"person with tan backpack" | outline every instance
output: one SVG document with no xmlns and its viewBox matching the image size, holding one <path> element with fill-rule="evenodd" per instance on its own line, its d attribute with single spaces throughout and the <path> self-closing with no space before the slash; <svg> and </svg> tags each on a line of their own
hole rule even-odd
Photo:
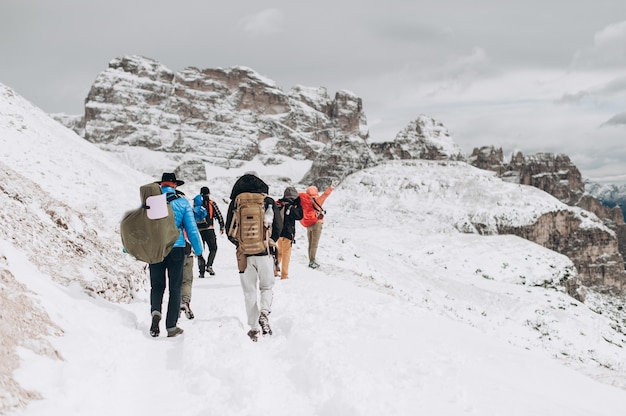
<svg viewBox="0 0 626 416">
<path fill-rule="evenodd" d="M 258 341 L 260 334 L 271 335 L 272 331 L 269 322 L 269 316 L 272 307 L 274 278 L 273 271 L 273 261 L 270 252 L 270 247 L 275 245 L 275 241 L 271 239 L 272 229 L 279 219 L 274 217 L 274 199 L 268 196 L 269 186 L 253 172 L 248 172 L 238 179 L 234 185 L 230 196 L 231 200 L 227 213 L 226 226 L 228 233 L 228 238 L 236 247 L 236 255 L 241 285 L 243 290 L 248 324 L 250 328 L 248 335 L 254 342 Z"/>
</svg>

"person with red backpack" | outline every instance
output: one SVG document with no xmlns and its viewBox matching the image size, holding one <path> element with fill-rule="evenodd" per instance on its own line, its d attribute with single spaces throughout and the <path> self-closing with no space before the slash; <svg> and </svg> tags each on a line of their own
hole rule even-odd
<svg viewBox="0 0 626 416">
<path fill-rule="evenodd" d="M 319 265 L 316 261 L 316 254 L 323 226 L 325 211 L 322 207 L 325 201 L 334 189 L 335 184 L 334 182 L 320 195 L 317 186 L 309 186 L 304 193 L 299 193 L 300 198 L 303 211 L 303 217 L 300 222 L 307 230 L 309 267 L 318 269 Z"/>
</svg>

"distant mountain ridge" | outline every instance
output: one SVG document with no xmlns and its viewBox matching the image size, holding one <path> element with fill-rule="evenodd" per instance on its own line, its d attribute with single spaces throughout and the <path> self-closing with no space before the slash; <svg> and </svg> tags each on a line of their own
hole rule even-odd
<svg viewBox="0 0 626 416">
<path fill-rule="evenodd" d="M 586 179 L 584 182 L 586 190 L 605 205 L 609 207 L 613 207 L 618 206 L 626 218 L 626 184 L 622 185 L 604 184 L 595 183 Z"/>
</svg>

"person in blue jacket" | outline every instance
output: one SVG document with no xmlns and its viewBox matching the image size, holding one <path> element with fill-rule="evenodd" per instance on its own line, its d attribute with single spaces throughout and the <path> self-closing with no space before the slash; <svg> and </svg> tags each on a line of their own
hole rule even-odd
<svg viewBox="0 0 626 416">
<path fill-rule="evenodd" d="M 162 262 L 149 265 L 151 288 L 150 294 L 152 321 L 150 335 L 154 337 L 160 336 L 159 324 L 162 316 L 161 312 L 166 283 L 166 271 L 169 285 L 169 295 L 168 308 L 165 321 L 168 337 L 174 337 L 183 333 L 183 329 L 179 328 L 177 325 L 181 303 L 181 289 L 183 277 L 183 269 L 185 258 L 185 232 L 196 256 L 202 256 L 203 245 L 190 203 L 186 198 L 177 196 L 176 188 L 185 182 L 177 179 L 175 173 L 163 173 L 161 181 L 157 182 L 161 187 L 163 193 L 167 195 L 167 199 L 174 213 L 176 224 L 181 232 L 171 251 Z"/>
</svg>

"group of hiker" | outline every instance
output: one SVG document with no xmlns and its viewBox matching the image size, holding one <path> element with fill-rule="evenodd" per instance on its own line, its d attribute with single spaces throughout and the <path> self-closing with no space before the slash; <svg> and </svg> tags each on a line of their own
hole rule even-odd
<svg viewBox="0 0 626 416">
<path fill-rule="evenodd" d="M 149 263 L 151 315 L 150 336 L 157 337 L 160 333 L 159 327 L 162 316 L 162 305 L 167 281 L 169 288 L 169 297 L 165 323 L 168 337 L 176 337 L 184 332 L 177 324 L 180 313 L 184 313 L 189 320 L 195 317 L 190 307 L 194 258 L 196 258 L 200 278 L 216 275 L 213 266 L 217 251 L 216 222 L 222 235 L 226 232 L 229 241 L 234 245 L 241 286 L 243 291 L 247 323 L 250 328 L 248 335 L 252 341 L 258 341 L 260 335 L 272 335 L 269 320 L 273 298 L 273 288 L 276 278 L 288 279 L 292 245 L 295 241 L 296 221 L 306 228 L 308 245 L 308 266 L 314 269 L 319 267 L 316 256 L 325 214 L 323 204 L 334 189 L 334 182 L 321 195 L 316 186 L 310 186 L 303 192 L 298 192 L 292 185 L 285 188 L 282 198 L 275 200 L 269 196 L 269 186 L 254 172 L 247 172 L 237 179 L 232 189 L 226 219 L 224 219 L 216 202 L 211 199 L 210 188 L 201 186 L 200 193 L 193 198 L 193 207 L 178 187 L 185 183 L 173 173 L 163 173 L 161 180 L 157 182 L 171 209 L 174 221 L 179 233 L 170 252 L 159 262 Z M 204 251 L 205 244 L 208 249 L 206 261 Z M 142 208 L 150 208 L 145 200 Z"/>
</svg>

